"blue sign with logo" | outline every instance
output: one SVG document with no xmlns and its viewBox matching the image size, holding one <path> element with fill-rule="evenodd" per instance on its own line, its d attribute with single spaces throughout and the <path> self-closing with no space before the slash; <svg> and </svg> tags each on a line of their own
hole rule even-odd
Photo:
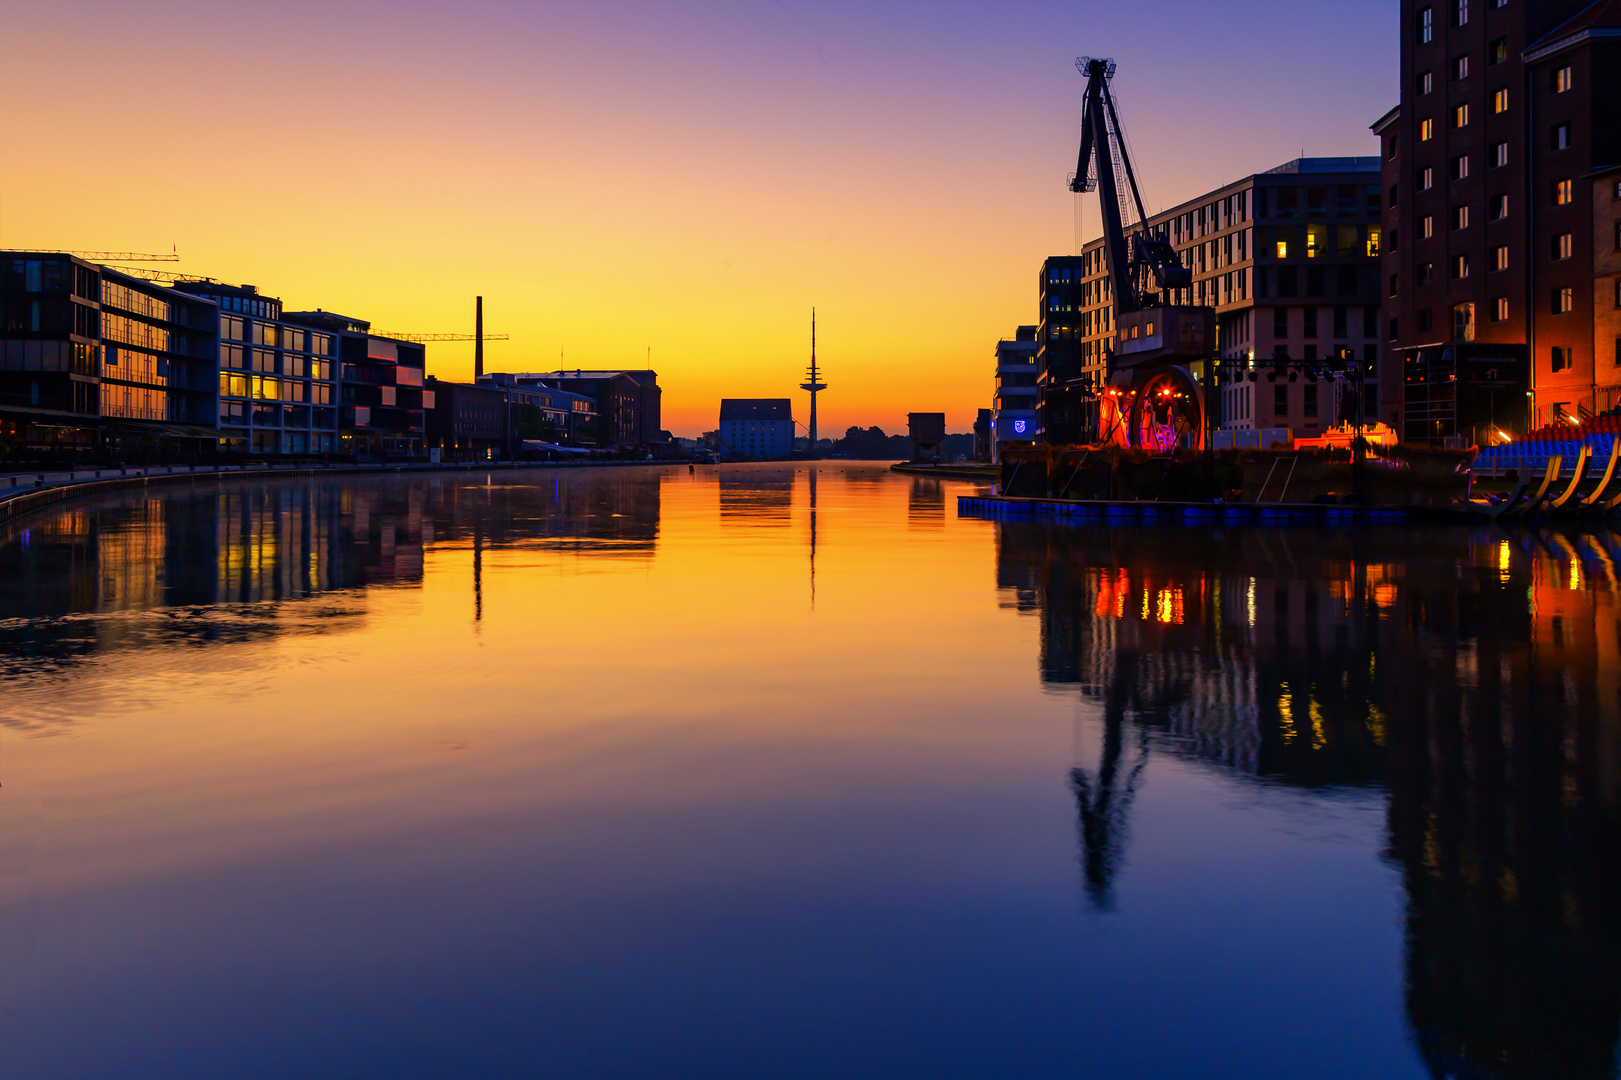
<svg viewBox="0 0 1621 1080">
<path fill-rule="evenodd" d="M 1016 433 L 1021 434 L 1027 433 L 1028 421 L 1021 419 L 1013 420 L 1013 428 Z"/>
</svg>

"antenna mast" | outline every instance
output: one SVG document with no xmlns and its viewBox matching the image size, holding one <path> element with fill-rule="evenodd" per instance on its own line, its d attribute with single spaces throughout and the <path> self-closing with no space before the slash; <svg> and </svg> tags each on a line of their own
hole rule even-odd
<svg viewBox="0 0 1621 1080">
<path fill-rule="evenodd" d="M 826 384 L 821 382 L 816 355 L 816 323 L 815 310 L 813 306 L 811 322 L 811 350 L 810 365 L 807 372 L 807 382 L 801 385 L 801 389 L 810 392 L 810 413 L 808 429 L 810 455 L 815 456 L 818 438 L 817 431 L 817 393 L 827 388 Z"/>
</svg>

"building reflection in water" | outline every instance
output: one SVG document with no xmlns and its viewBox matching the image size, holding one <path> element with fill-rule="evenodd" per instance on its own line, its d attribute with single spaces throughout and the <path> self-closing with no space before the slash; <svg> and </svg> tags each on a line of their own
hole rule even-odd
<svg viewBox="0 0 1621 1080">
<path fill-rule="evenodd" d="M 29 519 L 0 533 L 0 682 L 68 678 L 78 664 L 110 649 L 242 641 L 282 634 L 353 628 L 363 618 L 366 588 L 421 586 L 427 545 L 483 550 L 516 544 L 608 558 L 650 558 L 659 532 L 659 478 L 605 471 L 563 481 L 550 474 L 536 484 L 470 474 L 361 481 L 321 478 L 203 485 L 118 495 Z M 10 717 L 5 722 L 32 727 L 35 719 Z"/>
<path fill-rule="evenodd" d="M 1387 854 L 1405 884 L 1406 1010 L 1416 1043 L 1433 1076 L 1613 1078 L 1621 1020 L 1621 624 L 1616 568 L 1621 542 L 1612 534 L 1437 530 L 1207 530 L 1048 526 L 1015 522 L 998 525 L 998 573 L 1006 603 L 1041 619 L 1041 680 L 1100 703 L 1104 731 L 1099 762 L 1072 769 L 1086 891 L 1094 906 L 1110 907 L 1121 872 L 1131 802 L 1149 751 L 1206 761 L 1233 775 L 1325 792 L 1350 786 L 1387 791 Z"/>
</svg>

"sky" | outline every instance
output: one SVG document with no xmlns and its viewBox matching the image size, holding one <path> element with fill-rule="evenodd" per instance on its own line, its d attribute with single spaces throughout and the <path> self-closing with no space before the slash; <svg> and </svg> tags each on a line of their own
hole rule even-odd
<svg viewBox="0 0 1621 1080">
<path fill-rule="evenodd" d="M 720 397 L 791 397 L 803 423 L 812 306 L 826 390 L 818 404 L 822 435 L 856 424 L 904 431 L 907 411 L 945 411 L 949 430 L 964 431 L 992 398 L 995 342 L 1035 319 L 1039 263 L 1098 234 L 1096 195 L 1071 195 L 1083 81 L 1073 64 L 1079 54 L 1115 57 L 1114 92 L 1149 212 L 1299 156 L 1376 155 L 1369 125 L 1398 100 L 1396 0 L 920 3 L 272 3 L 0 1 L 0 247 L 180 253 L 179 271 L 255 286 L 295 310 L 318 307 L 369 320 L 378 331 L 472 333 L 474 295 L 484 296 L 486 331 L 511 336 L 486 345 L 486 371 L 652 366 L 660 376 L 666 429 L 688 436 L 716 427 Z M 472 345 L 440 342 L 428 348 L 430 374 L 470 379 Z"/>
</svg>

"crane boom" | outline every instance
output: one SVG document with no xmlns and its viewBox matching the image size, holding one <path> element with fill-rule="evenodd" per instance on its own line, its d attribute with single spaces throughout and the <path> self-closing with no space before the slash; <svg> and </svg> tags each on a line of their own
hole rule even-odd
<svg viewBox="0 0 1621 1080">
<path fill-rule="evenodd" d="M 370 332 L 373 336 L 415 342 L 478 341 L 481 335 L 471 334 L 439 333 L 418 333 L 374 330 Z M 503 341 L 510 340 L 510 336 L 506 334 L 481 334 L 483 341 Z"/>
<path fill-rule="evenodd" d="M 63 249 L 61 253 L 99 262 L 180 262 L 178 253 L 160 254 L 151 254 L 134 252 L 69 250 Z M 26 249 L 2 249 L 6 254 Z"/>
</svg>

